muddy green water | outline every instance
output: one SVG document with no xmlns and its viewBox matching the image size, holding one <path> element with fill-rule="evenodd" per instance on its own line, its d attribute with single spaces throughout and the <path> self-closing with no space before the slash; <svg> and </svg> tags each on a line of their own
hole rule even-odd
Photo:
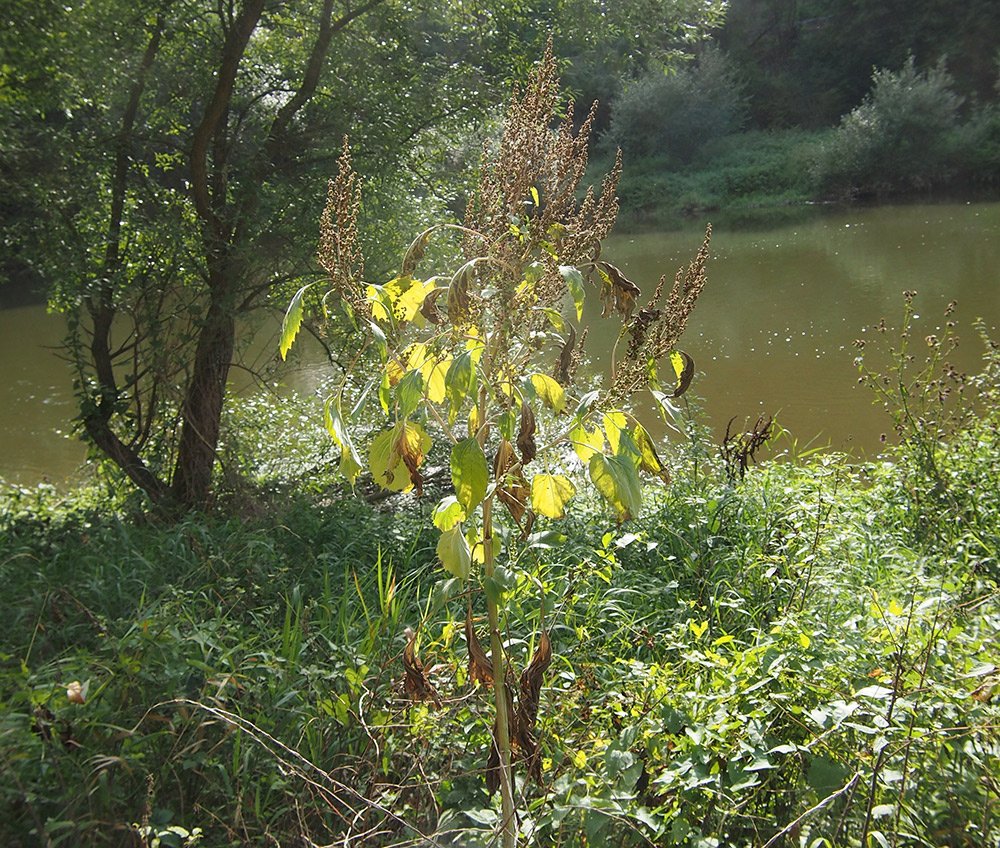
<svg viewBox="0 0 1000 848">
<path fill-rule="evenodd" d="M 919 336 L 938 331 L 947 302 L 958 301 L 956 316 L 964 343 L 954 356 L 961 368 L 974 368 L 982 352 L 970 323 L 979 316 L 992 326 L 1000 324 L 1000 203 L 962 203 L 855 208 L 820 212 L 804 223 L 760 232 L 715 230 L 707 289 L 691 318 L 681 346 L 695 358 L 699 373 L 692 391 L 698 395 L 708 422 L 719 437 L 731 417 L 754 419 L 760 413 L 773 414 L 801 447 L 810 444 L 863 456 L 876 454 L 890 422 L 858 384 L 853 341 L 883 316 L 891 324 L 899 322 L 904 288 L 918 291 Z M 0 311 L 0 478 L 27 485 L 46 479 L 58 484 L 72 479 L 84 458 L 83 448 L 68 435 L 73 412 L 70 373 L 55 351 L 62 334 L 62 321 L 38 305 Z M 610 239 L 603 254 L 648 292 L 663 272 L 670 276 L 695 253 L 701 234 L 694 230 L 623 236 Z M 319 365 L 288 374 L 291 386 L 310 392 L 326 369 Z M 591 351 L 598 369 L 613 340 L 593 328 Z"/>
</svg>

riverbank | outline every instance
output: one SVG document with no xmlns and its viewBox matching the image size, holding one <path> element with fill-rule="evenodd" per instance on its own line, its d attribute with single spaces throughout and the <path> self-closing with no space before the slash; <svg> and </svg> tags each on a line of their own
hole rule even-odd
<svg viewBox="0 0 1000 848">
<path fill-rule="evenodd" d="M 540 697 L 541 783 L 519 785 L 523 844 L 717 845 L 759 847 L 791 827 L 809 844 L 865 845 L 906 839 L 972 848 L 1000 839 L 1000 808 L 993 765 L 999 755 L 1000 581 L 1000 359 L 994 346 L 984 374 L 956 383 L 946 404 L 921 373 L 889 372 L 889 404 L 904 441 L 882 461 L 857 464 L 837 453 L 740 468 L 738 450 L 727 463 L 697 425 L 665 456 L 673 481 L 653 487 L 643 517 L 620 528 L 591 500 L 558 527 L 538 522 L 530 539 L 504 541 L 510 569 L 508 646 L 523 662 L 542 602 L 555 656 Z M 411 844 L 419 831 L 447 844 L 482 844 L 496 824 L 497 810 L 482 781 L 489 739 L 486 699 L 466 677 L 465 599 L 437 566 L 427 504 L 407 499 L 369 504 L 329 477 L 330 462 L 284 475 L 278 462 L 223 494 L 214 512 L 163 525 L 107 489 L 58 495 L 50 489 L 8 489 L 0 497 L 0 613 L 7 625 L 0 639 L 0 842 L 6 845 L 194 844 L 194 833 L 219 846 L 363 837 L 366 845 Z M 402 684 L 405 626 L 419 633 L 419 654 L 441 701 L 411 703 Z M 250 415 L 245 425 L 266 439 L 266 418 Z"/>
<path fill-rule="evenodd" d="M 824 158 L 830 156 L 838 130 L 832 129 L 813 131 L 790 129 L 742 132 L 706 142 L 691 162 L 681 165 L 666 156 L 627 157 L 619 190 L 621 209 L 616 232 L 622 233 L 680 229 L 694 221 L 711 219 L 714 225 L 735 229 L 768 229 L 811 220 L 833 206 L 847 210 L 877 204 L 935 203 L 962 200 L 988 202 L 1000 199 L 1000 152 L 978 149 L 975 157 L 956 142 L 946 162 L 939 165 L 939 172 L 921 187 L 887 183 L 880 188 L 859 179 L 859 187 L 852 189 L 849 179 L 838 186 L 827 173 Z M 605 173 L 612 159 L 609 151 L 597 152 L 592 165 L 593 173 Z M 973 132 L 969 131 L 965 145 L 972 145 Z"/>
</svg>

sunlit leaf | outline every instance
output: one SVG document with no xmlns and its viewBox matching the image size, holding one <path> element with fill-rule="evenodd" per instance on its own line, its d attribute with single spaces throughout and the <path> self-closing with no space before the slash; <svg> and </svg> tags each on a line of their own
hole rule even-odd
<svg viewBox="0 0 1000 848">
<path fill-rule="evenodd" d="M 442 403 L 446 396 L 446 375 L 453 359 L 449 357 L 439 361 L 428 359 L 421 367 L 421 373 L 424 379 L 424 387 L 427 398 L 433 403 Z"/>
<path fill-rule="evenodd" d="M 641 488 L 636 467 L 631 458 L 627 456 L 606 456 L 596 452 L 591 458 L 589 464 L 589 473 L 592 481 L 601 495 L 614 509 L 619 521 L 625 521 L 636 516 L 641 508 Z"/>
<path fill-rule="evenodd" d="M 340 471 L 352 486 L 362 468 L 361 459 L 350 437 L 346 426 L 344 422 L 339 398 L 330 397 L 324 405 L 324 423 L 331 438 L 341 451 L 340 464 Z"/>
<path fill-rule="evenodd" d="M 415 411 L 423 396 L 424 386 L 423 374 L 418 370 L 413 370 L 407 372 L 399 381 L 396 387 L 397 414 L 399 418 L 407 418 Z"/>
<path fill-rule="evenodd" d="M 669 356 L 669 360 L 674 376 L 674 381 L 670 397 L 675 398 L 679 397 L 685 393 L 691 384 L 694 375 L 695 365 L 693 359 L 687 354 L 681 351 L 672 351 Z"/>
<path fill-rule="evenodd" d="M 489 472 L 487 460 L 482 448 L 475 438 L 465 438 L 453 446 L 451 453 L 451 473 L 457 499 L 467 515 L 471 515 L 473 511 L 484 499 L 489 481 Z"/>
<path fill-rule="evenodd" d="M 573 266 L 567 265 L 561 265 L 558 270 L 566 282 L 568 290 L 574 302 L 578 321 L 582 320 L 585 298 L 585 285 L 583 276 L 579 269 Z"/>
<path fill-rule="evenodd" d="M 412 274 L 420 260 L 423 256 L 430 239 L 436 228 L 437 227 L 430 227 L 418 235 L 410 244 L 404 256 L 401 267 L 400 276 L 408 276 Z"/>
<path fill-rule="evenodd" d="M 565 392 L 558 382 L 550 376 L 536 373 L 531 375 L 530 380 L 533 387 L 539 398 L 551 409 L 558 414 L 563 411 L 565 404 Z"/>
<path fill-rule="evenodd" d="M 639 287 L 625 276 L 619 268 L 605 261 L 599 261 L 596 266 L 602 281 L 601 298 L 604 305 L 603 313 L 608 316 L 612 311 L 617 312 L 625 321 L 629 318 L 634 308 L 636 299 L 641 293 Z"/>
<path fill-rule="evenodd" d="M 637 423 L 632 431 L 632 437 L 639 454 L 639 464 L 641 469 L 657 476 L 669 483 L 669 476 L 658 455 L 652 440 L 648 432 L 642 425 Z"/>
<path fill-rule="evenodd" d="M 445 389 L 449 404 L 448 423 L 453 424 L 462 405 L 472 389 L 474 384 L 474 372 L 472 351 L 465 351 L 454 358 L 450 364 L 445 377 Z"/>
<path fill-rule="evenodd" d="M 520 410 L 520 424 L 517 439 L 517 445 L 521 455 L 522 464 L 528 464 L 534 459 L 537 453 L 536 434 L 536 419 L 533 411 L 527 403 L 522 403 Z"/>
<path fill-rule="evenodd" d="M 540 207 L 540 202 L 539 193 L 536 187 L 532 186 L 530 189 L 530 193 L 535 207 Z"/>
<path fill-rule="evenodd" d="M 609 445 L 613 454 L 618 454 L 620 448 L 621 434 L 627 425 L 625 414 L 617 410 L 613 410 L 606 413 L 602 416 L 602 420 L 606 437 Z"/>
<path fill-rule="evenodd" d="M 284 361 L 301 327 L 304 310 L 303 298 L 311 283 L 299 289 L 293 297 L 286 311 L 282 324 L 279 346 L 279 351 L 282 359 Z"/>
<path fill-rule="evenodd" d="M 584 464 L 588 464 L 594 454 L 603 451 L 604 443 L 604 437 L 599 427 L 595 427 L 591 430 L 581 422 L 570 431 L 568 437 L 576 454 Z"/>
<path fill-rule="evenodd" d="M 549 307 L 541 307 L 541 310 L 544 314 L 554 329 L 561 333 L 566 331 L 566 322 L 561 313 L 554 309 Z"/>
<path fill-rule="evenodd" d="M 450 530 L 457 524 L 465 520 L 467 515 L 455 496 L 450 495 L 445 497 L 436 505 L 432 514 L 432 521 L 439 530 L 443 532 Z"/>
<path fill-rule="evenodd" d="M 382 488 L 392 491 L 406 491 L 415 486 L 419 491 L 421 480 L 419 469 L 431 445 L 431 439 L 420 425 L 414 422 L 406 421 L 378 434 L 372 442 L 369 452 L 369 466 L 374 479 Z"/>
<path fill-rule="evenodd" d="M 535 512 L 550 518 L 562 518 L 565 514 L 565 507 L 568 502 L 575 494 L 575 487 L 569 479 L 561 475 L 537 474 L 531 480 L 531 495 L 532 507 Z"/>
</svg>

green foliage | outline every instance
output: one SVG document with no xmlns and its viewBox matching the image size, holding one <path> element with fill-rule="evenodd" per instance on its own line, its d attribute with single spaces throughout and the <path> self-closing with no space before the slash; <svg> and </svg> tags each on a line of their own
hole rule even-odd
<svg viewBox="0 0 1000 848">
<path fill-rule="evenodd" d="M 926 188 L 947 179 L 950 165 L 949 134 L 957 125 L 961 98 L 952 92 L 952 79 L 942 65 L 927 71 L 918 71 L 912 55 L 899 71 L 877 70 L 872 76 L 872 88 L 862 104 L 845 117 L 825 148 L 817 165 L 818 179 L 827 191 L 862 195 Z"/>
<path fill-rule="evenodd" d="M 703 50 L 695 64 L 668 74 L 659 69 L 652 69 L 627 86 L 621 96 L 615 100 L 608 138 L 622 150 L 628 162 L 635 158 L 656 155 L 675 165 L 687 164 L 692 161 L 707 143 L 738 131 L 746 119 L 746 103 L 736 71 L 724 53 L 716 48 Z"/>
</svg>

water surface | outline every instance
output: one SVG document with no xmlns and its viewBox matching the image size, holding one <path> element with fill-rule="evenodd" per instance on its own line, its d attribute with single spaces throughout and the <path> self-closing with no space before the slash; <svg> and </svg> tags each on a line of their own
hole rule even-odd
<svg viewBox="0 0 1000 848">
<path fill-rule="evenodd" d="M 902 314 L 902 290 L 917 290 L 918 338 L 939 330 L 948 301 L 959 302 L 955 316 L 964 342 L 954 357 L 959 367 L 974 369 L 982 352 L 970 323 L 979 316 L 992 325 L 1000 324 L 1000 203 L 962 203 L 861 208 L 826 212 L 805 223 L 759 232 L 716 229 L 712 245 L 708 284 L 680 346 L 693 356 L 700 372 L 692 389 L 702 400 L 705 416 L 719 439 L 731 417 L 754 420 L 761 413 L 773 415 L 800 445 L 820 445 L 862 456 L 875 454 L 891 424 L 865 388 L 858 387 L 853 341 L 882 318 L 895 325 Z M 69 369 L 56 353 L 63 331 L 62 319 L 37 305 L 0 310 L 0 478 L 25 484 L 70 479 L 85 457 L 83 445 L 67 436 L 74 410 Z M 669 277 L 692 257 L 702 240 L 698 229 L 618 237 L 610 238 L 603 253 L 648 293 L 663 272 Z M 329 373 L 326 364 L 284 371 L 289 386 L 309 393 Z M 614 340 L 593 321 L 591 352 L 598 368 Z"/>
</svg>

